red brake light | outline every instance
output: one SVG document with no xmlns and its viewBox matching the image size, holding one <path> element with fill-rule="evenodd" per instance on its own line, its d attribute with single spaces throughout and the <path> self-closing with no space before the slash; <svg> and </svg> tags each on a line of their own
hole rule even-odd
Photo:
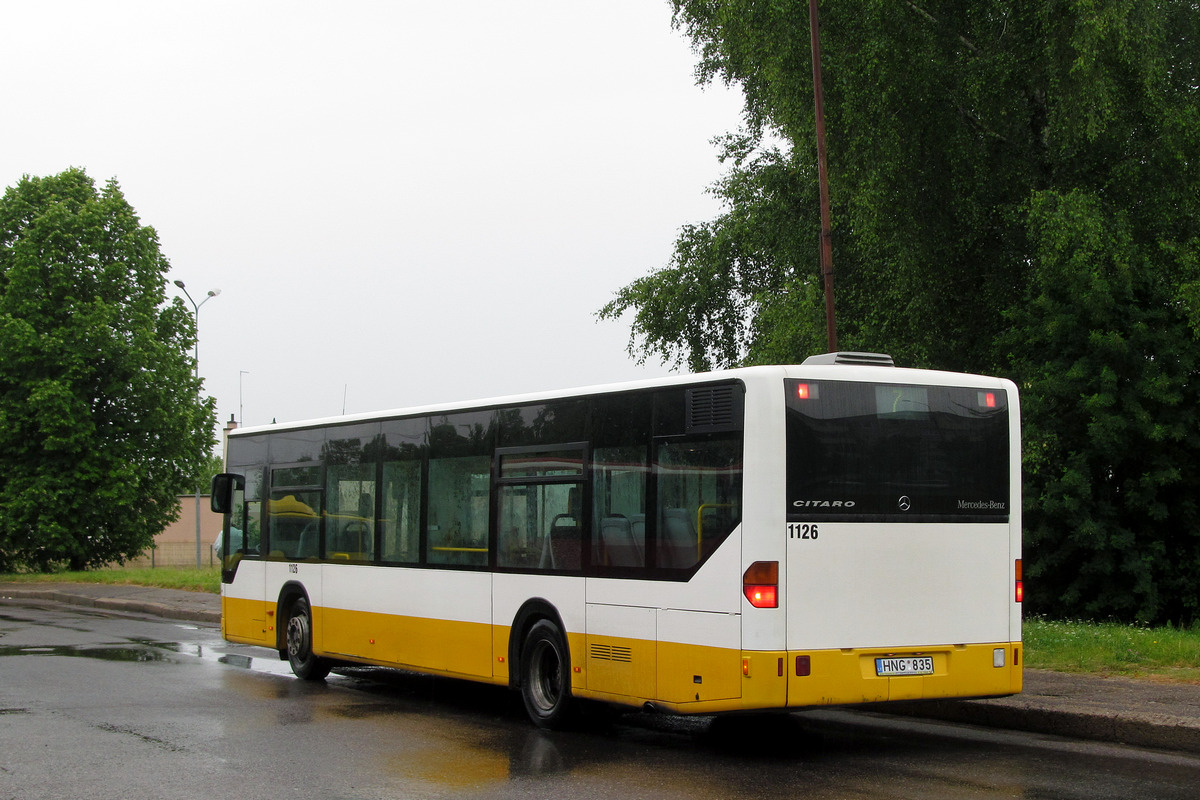
<svg viewBox="0 0 1200 800">
<path fill-rule="evenodd" d="M 1015 602 L 1019 603 L 1023 602 L 1023 595 L 1022 560 L 1018 558 L 1015 562 Z"/>
<path fill-rule="evenodd" d="M 778 606 L 777 587 L 764 585 L 760 586 L 756 585 L 744 586 L 745 595 L 752 605 L 757 608 L 775 608 Z"/>
<path fill-rule="evenodd" d="M 778 608 L 778 562 L 754 562 L 745 572 L 743 578 L 743 592 L 748 601 L 756 608 Z"/>
<path fill-rule="evenodd" d="M 808 383 L 801 383 L 797 385 L 796 394 L 798 399 L 805 400 L 809 399 L 810 395 L 810 389 Z"/>
</svg>

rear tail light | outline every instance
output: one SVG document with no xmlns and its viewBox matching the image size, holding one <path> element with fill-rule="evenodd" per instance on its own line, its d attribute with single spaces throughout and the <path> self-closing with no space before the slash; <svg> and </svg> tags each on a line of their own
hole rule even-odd
<svg viewBox="0 0 1200 800">
<path fill-rule="evenodd" d="M 1022 560 L 1018 558 L 1015 562 L 1015 602 L 1019 603 L 1023 602 Z"/>
<path fill-rule="evenodd" d="M 756 608 L 778 608 L 778 562 L 772 561 L 768 562 L 760 561 L 752 564 L 745 572 L 743 578 L 743 592 L 748 601 Z"/>
</svg>

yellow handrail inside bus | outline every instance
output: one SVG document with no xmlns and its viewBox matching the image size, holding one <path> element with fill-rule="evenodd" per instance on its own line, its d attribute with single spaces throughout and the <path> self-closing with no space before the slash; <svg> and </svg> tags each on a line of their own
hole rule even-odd
<svg viewBox="0 0 1200 800">
<path fill-rule="evenodd" d="M 438 546 L 432 547 L 429 550 L 441 552 L 461 552 L 484 553 L 488 552 L 488 548 L 460 547 L 445 547 Z"/>
</svg>

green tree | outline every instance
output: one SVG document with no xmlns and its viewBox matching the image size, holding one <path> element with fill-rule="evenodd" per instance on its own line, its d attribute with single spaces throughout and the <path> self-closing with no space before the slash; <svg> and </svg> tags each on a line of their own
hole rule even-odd
<svg viewBox="0 0 1200 800">
<path fill-rule="evenodd" d="M 830 163 L 839 339 L 842 348 L 891 352 L 903 364 L 1004 374 L 1016 379 L 1025 395 L 1028 605 L 1052 613 L 1176 620 L 1200 615 L 1200 527 L 1194 501 L 1200 461 L 1195 414 L 1200 298 L 1200 6 L 1192 0 L 974 0 L 825 0 L 820 13 Z M 624 287 L 599 313 L 608 319 L 631 313 L 631 353 L 691 368 L 797 360 L 825 346 L 818 258 L 818 198 L 807 3 L 802 0 L 673 0 L 676 25 L 688 34 L 699 57 L 698 79 L 740 85 L 745 99 L 745 128 L 720 142 L 730 172 L 712 188 L 724 205 L 716 220 L 683 227 L 670 264 Z"/>
<path fill-rule="evenodd" d="M 210 453 L 201 469 L 199 485 L 205 489 L 211 485 L 212 479 L 217 475 L 225 472 L 223 456 L 217 453 Z"/>
<path fill-rule="evenodd" d="M 22 567 L 46 570 L 63 563 L 77 570 L 137 556 L 179 511 L 177 494 L 193 489 L 214 443 L 215 401 L 200 398 L 200 381 L 193 376 L 194 319 L 179 299 L 165 305 L 166 259 L 161 255 L 154 229 L 142 226 L 114 180 L 100 192 L 82 170 L 72 169 L 51 178 L 25 177 L 0 198 L 0 571 Z"/>
<path fill-rule="evenodd" d="M 1027 506 L 1026 539 L 1032 558 L 1030 574 L 1044 610 L 1097 618 L 1186 621 L 1200 617 L 1200 427 L 1198 423 L 1200 348 L 1162 270 L 1139 244 L 1129 213 L 1115 210 L 1093 194 L 1081 190 L 1068 193 L 1039 193 L 1030 208 L 1031 239 L 1037 243 L 1026 301 L 1009 313 L 1015 328 L 1000 337 L 1024 383 Z"/>
</svg>

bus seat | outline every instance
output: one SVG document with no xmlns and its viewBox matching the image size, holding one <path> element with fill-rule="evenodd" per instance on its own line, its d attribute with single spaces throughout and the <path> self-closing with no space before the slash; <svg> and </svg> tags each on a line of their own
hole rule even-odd
<svg viewBox="0 0 1200 800">
<path fill-rule="evenodd" d="M 336 534 L 331 535 L 326 551 L 345 554 L 346 558 L 354 560 L 362 560 L 369 557 L 373 542 L 370 530 L 366 523 L 357 520 L 353 520 L 344 524 Z"/>
<path fill-rule="evenodd" d="M 560 514 L 553 518 L 550 529 L 550 549 L 552 566 L 557 569 L 578 570 L 581 566 L 581 547 L 582 543 L 581 530 L 577 520 L 573 514 Z"/>
<path fill-rule="evenodd" d="M 659 531 L 658 552 L 658 566 L 669 568 L 685 568 L 693 566 L 698 560 L 696 535 L 687 508 L 668 508 L 663 510 L 661 527 Z"/>
<path fill-rule="evenodd" d="M 646 539 L 645 518 L 645 514 L 634 514 L 629 517 L 631 522 L 633 539 L 644 552 Z"/>
<path fill-rule="evenodd" d="M 312 522 L 305 526 L 300 535 L 297 548 L 296 558 L 314 558 L 318 556 L 319 552 L 319 527 L 316 522 Z"/>
<path fill-rule="evenodd" d="M 600 540 L 603 549 L 601 563 L 608 566 L 629 567 L 637 567 L 644 566 L 644 555 L 642 549 L 642 542 L 636 539 L 634 535 L 633 523 L 622 514 L 603 518 L 600 527 Z"/>
</svg>

